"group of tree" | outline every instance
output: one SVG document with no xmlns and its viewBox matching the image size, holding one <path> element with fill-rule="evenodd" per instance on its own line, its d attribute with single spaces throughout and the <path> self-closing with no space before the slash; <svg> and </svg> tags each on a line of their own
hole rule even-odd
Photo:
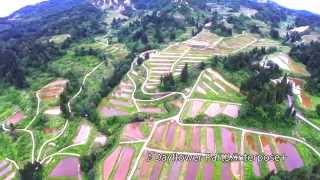
<svg viewBox="0 0 320 180">
<path fill-rule="evenodd" d="M 189 75 L 188 64 L 186 63 L 183 68 L 181 72 L 180 79 L 182 83 L 187 83 L 189 79 Z"/>
<path fill-rule="evenodd" d="M 255 18 L 269 24 L 273 27 L 278 27 L 278 26 L 281 21 L 285 21 L 287 18 L 288 10 L 274 3 L 259 3 L 250 1 L 249 3 L 249 1 L 245 3 L 245 6 L 252 8 L 257 10 L 257 12 L 254 16 L 254 18 Z"/>
<path fill-rule="evenodd" d="M 147 13 L 141 13 L 136 20 L 131 21 L 124 25 L 119 28 L 117 34 L 120 42 L 126 43 L 129 49 L 138 50 L 144 50 L 158 48 L 161 43 L 166 43 L 178 39 L 179 35 L 187 31 L 186 27 L 193 27 L 193 31 L 192 34 L 195 35 L 201 31 L 205 23 L 206 16 L 200 13 L 196 10 L 191 10 L 189 6 L 184 4 L 176 3 L 167 0 L 167 4 L 163 2 L 165 1 L 157 2 L 165 5 L 161 7 L 156 8 Z M 195 14 L 190 12 L 195 11 Z M 177 13 L 180 16 L 176 16 Z"/>
<path fill-rule="evenodd" d="M 318 42 L 311 42 L 310 44 L 306 45 L 303 44 L 294 46 L 291 50 L 290 52 L 290 56 L 296 59 L 306 65 L 307 70 L 310 72 L 311 76 L 307 79 L 307 83 L 306 87 L 309 92 L 314 95 L 320 96 L 320 43 Z"/>
<path fill-rule="evenodd" d="M 176 89 L 176 83 L 172 73 L 169 73 L 165 75 L 160 77 L 160 90 L 163 91 L 175 91 Z"/>
<path fill-rule="evenodd" d="M 226 27 L 226 25 L 222 22 L 217 24 L 212 24 L 210 28 L 210 31 L 217 34 L 217 35 L 221 36 L 228 37 L 232 36 L 233 33 L 232 28 Z"/>
<path fill-rule="evenodd" d="M 294 43 L 301 41 L 302 37 L 300 33 L 295 31 L 291 32 L 289 32 L 287 33 L 285 38 L 285 42 Z"/>
<path fill-rule="evenodd" d="M 279 31 L 275 29 L 271 29 L 270 32 L 270 36 L 274 39 L 279 39 L 280 37 Z"/>
<path fill-rule="evenodd" d="M 243 52 L 233 55 L 225 57 L 215 57 L 210 60 L 211 67 L 226 75 L 225 78 L 233 82 L 239 78 L 241 78 L 236 84 L 240 86 L 241 94 L 246 95 L 246 100 L 243 104 L 240 119 L 243 123 L 247 122 L 256 123 L 257 127 L 265 126 L 271 123 L 275 124 L 279 123 L 283 125 L 287 123 L 290 124 L 294 122 L 284 121 L 290 118 L 292 114 L 286 114 L 286 108 L 283 104 L 287 97 L 287 95 L 291 93 L 291 86 L 287 82 L 287 77 L 282 78 L 281 82 L 277 83 L 270 80 L 277 79 L 281 79 L 282 73 L 277 65 L 272 66 L 268 69 L 260 67 L 259 63 L 265 55 L 275 52 L 277 48 L 272 48 L 268 49 L 264 48 L 256 48 L 247 52 Z"/>
<path fill-rule="evenodd" d="M 246 82 L 241 86 L 241 91 L 247 95 L 247 99 L 249 103 L 256 107 L 260 106 L 261 107 L 267 107 L 272 106 L 278 104 L 280 104 L 286 100 L 287 96 L 291 91 L 291 88 L 287 81 L 287 77 L 285 75 L 282 79 L 280 83 L 275 83 L 271 82 L 271 79 L 278 78 L 281 74 L 280 70 L 277 68 L 273 69 L 265 69 L 261 70 L 258 74 L 252 77 Z"/>
<path fill-rule="evenodd" d="M 75 48 L 75 50 L 74 51 L 76 56 L 99 56 L 97 55 L 101 52 L 99 50 L 89 47 L 90 48 L 81 47 L 79 48 Z"/>
<path fill-rule="evenodd" d="M 17 61 L 18 61 L 14 51 L 6 49 L 0 49 L 0 79 L 2 79 L 6 82 L 11 84 L 19 88 L 23 88 L 26 87 L 27 84 L 26 79 L 24 73 Z"/>
<path fill-rule="evenodd" d="M 259 27 L 258 28 L 254 22 L 252 22 L 252 19 L 242 14 L 239 16 L 229 16 L 227 19 L 227 21 L 228 23 L 233 25 L 233 28 L 234 32 L 239 33 L 243 33 L 241 32 L 246 31 L 250 30 L 256 33 L 260 32 Z"/>
<path fill-rule="evenodd" d="M 19 170 L 20 176 L 22 180 L 42 180 L 43 178 L 43 169 L 42 165 L 38 162 L 30 163 L 32 162 L 27 162 L 22 169 Z"/>
<path fill-rule="evenodd" d="M 27 86 L 26 78 L 26 74 L 33 73 L 31 69 L 36 68 L 42 71 L 47 71 L 47 64 L 63 54 L 70 43 L 104 31 L 103 26 L 100 22 L 102 15 L 101 11 L 100 11 L 94 7 L 84 3 L 67 11 L 57 12 L 51 12 L 48 16 L 44 14 L 26 21 L 10 21 L 10 28 L 0 33 L 0 61 L 2 61 L 0 67 L 0 80 L 7 82 L 19 88 L 23 88 Z M 55 44 L 49 40 L 53 35 L 68 34 L 72 37 L 61 45 Z M 21 16 L 27 16 L 29 12 L 25 14 L 21 14 Z"/>
<path fill-rule="evenodd" d="M 306 166 L 299 168 L 295 169 L 292 171 L 280 171 L 276 173 L 273 171 L 263 178 L 263 180 L 303 180 L 313 180 L 320 179 L 320 165 L 319 163 L 309 167 L 311 166 Z"/>
<path fill-rule="evenodd" d="M 137 63 L 140 67 L 141 63 L 142 65 L 144 61 L 149 59 L 150 58 L 150 54 L 149 53 L 145 53 L 145 55 L 143 56 L 138 56 L 137 59 Z"/>
<path fill-rule="evenodd" d="M 80 167 L 81 171 L 87 174 L 90 179 L 94 179 L 95 175 L 95 171 L 94 166 L 97 159 L 97 155 L 94 153 L 90 153 L 92 154 L 81 156 L 80 159 Z"/>
<path fill-rule="evenodd" d="M 268 54 L 270 54 L 276 51 L 277 51 L 277 49 L 272 47 L 271 48 L 267 48 L 261 47 L 263 48 L 255 48 L 251 50 L 250 51 L 237 53 L 237 54 L 224 57 L 219 57 L 217 56 L 211 59 L 211 65 L 212 67 L 216 67 L 217 63 L 222 62 L 223 62 L 224 69 L 225 68 L 232 71 L 237 71 L 243 69 L 252 69 L 261 59 L 262 61 L 262 57 Z"/>
</svg>

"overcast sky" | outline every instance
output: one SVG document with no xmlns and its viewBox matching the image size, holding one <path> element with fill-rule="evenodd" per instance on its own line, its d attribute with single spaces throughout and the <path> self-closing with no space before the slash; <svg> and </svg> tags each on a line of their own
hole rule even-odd
<svg viewBox="0 0 320 180">
<path fill-rule="evenodd" d="M 307 10 L 315 13 L 320 14 L 320 0 L 272 0 L 283 6 L 285 6 L 292 9 L 303 10 Z"/>
<path fill-rule="evenodd" d="M 4 17 L 9 15 L 19 9 L 25 6 L 30 5 L 32 5 L 43 1 L 45 0 L 0 0 L 0 17 Z"/>
<path fill-rule="evenodd" d="M 272 0 L 279 3 L 280 4 L 289 8 L 303 10 L 307 10 L 320 14 L 320 0 Z M 31 5 L 45 0 L 0 0 L 0 17 L 4 17 L 9 15 L 15 11 L 27 5 Z"/>
</svg>

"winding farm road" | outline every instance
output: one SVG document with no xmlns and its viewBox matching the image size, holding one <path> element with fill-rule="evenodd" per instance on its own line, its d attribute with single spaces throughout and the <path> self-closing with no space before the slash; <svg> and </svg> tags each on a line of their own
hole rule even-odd
<svg viewBox="0 0 320 180">
<path fill-rule="evenodd" d="M 27 125 L 24 129 L 16 129 L 16 131 L 19 131 L 28 133 L 31 137 L 32 142 L 31 159 L 31 163 L 34 163 L 36 159 L 36 161 L 40 161 L 42 153 L 47 144 L 51 142 L 56 140 L 63 135 L 66 130 L 68 126 L 69 120 L 66 120 L 66 122 L 64 126 L 58 135 L 46 141 L 41 145 L 37 158 L 35 158 L 36 148 L 35 138 L 33 132 L 30 130 L 28 130 L 33 123 L 37 118 L 40 113 L 40 109 L 41 99 L 39 93 L 39 91 L 36 92 L 37 102 L 37 106 L 36 113 L 32 119 Z M 72 112 L 71 105 L 71 101 L 78 97 L 82 91 L 88 77 L 98 69 L 105 62 L 102 62 L 96 66 L 89 72 L 85 75 L 80 88 L 78 92 L 69 100 L 68 105 L 68 110 L 71 114 Z M 52 154 L 45 157 L 41 160 L 41 164 L 42 164 L 47 160 L 55 156 L 61 155 L 80 156 L 80 154 L 74 153 L 63 153 L 64 150 L 77 146 L 82 144 L 73 144 L 64 148 L 63 148 L 57 152 Z M 7 132 L 11 130 L 6 127 L 5 123 L 4 122 L 1 126 L 4 131 Z M 9 161 L 12 162 L 17 169 L 19 169 L 18 165 L 15 161 L 8 158 L 5 158 Z"/>
<path fill-rule="evenodd" d="M 71 115 L 72 112 L 71 105 L 72 101 L 78 97 L 81 93 L 83 90 L 83 88 L 85 85 L 87 78 L 93 73 L 102 65 L 103 65 L 104 62 L 102 62 L 96 66 L 89 72 L 85 75 L 79 90 L 78 91 L 69 101 L 67 105 L 68 106 L 68 110 Z"/>
<path fill-rule="evenodd" d="M 67 103 L 69 113 L 72 114 L 71 104 L 73 100 L 77 98 L 81 93 L 82 92 L 88 77 L 95 72 L 98 68 L 104 64 L 104 62 L 102 62 L 96 66 L 89 72 L 84 76 L 82 83 L 78 91 L 68 102 L 68 105 Z M 63 153 L 64 150 L 77 146 L 81 145 L 83 144 L 73 144 L 63 148 L 57 152 L 52 154 L 45 157 L 41 160 L 41 164 L 43 164 L 46 160 L 59 155 L 64 155 L 68 154 L 71 156 L 80 156 L 80 154 L 74 153 Z M 62 130 L 58 135 L 53 138 L 48 140 L 41 146 L 37 159 L 37 161 L 40 161 L 41 156 L 42 152 L 46 145 L 53 141 L 57 140 L 57 139 L 63 135 L 67 128 L 69 121 L 67 119 L 63 129 Z"/>
</svg>

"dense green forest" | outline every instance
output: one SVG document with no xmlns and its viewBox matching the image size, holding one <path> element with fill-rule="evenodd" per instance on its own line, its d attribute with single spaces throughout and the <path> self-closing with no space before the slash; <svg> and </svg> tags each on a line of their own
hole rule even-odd
<svg viewBox="0 0 320 180">
<path fill-rule="evenodd" d="M 11 28 L 0 33 L 0 56 L 1 62 L 0 69 L 1 75 L 0 80 L 11 84 L 17 87 L 22 88 L 27 86 L 27 84 L 25 76 L 32 71 L 32 68 L 43 69 L 41 70 L 46 71 L 46 66 L 48 62 L 53 60 L 62 55 L 71 42 L 77 41 L 95 34 L 104 32 L 104 27 L 100 20 L 102 16 L 102 12 L 97 9 L 89 3 L 84 3 L 86 4 L 76 6 L 70 10 L 48 16 L 43 16 L 31 21 L 13 21 L 15 22 L 5 21 L 4 23 L 9 25 Z M 55 44 L 49 40 L 52 36 L 59 34 L 68 34 L 71 36 L 62 44 Z"/>
<path fill-rule="evenodd" d="M 279 172 L 275 174 L 274 172 L 271 173 L 267 176 L 262 179 L 267 180 L 297 180 L 302 179 L 307 180 L 320 179 L 320 165 L 318 164 L 317 164 L 312 167 L 305 167 L 296 169 L 290 172 L 286 171 L 279 171 Z"/>
<path fill-rule="evenodd" d="M 312 43 L 308 45 L 303 45 L 305 44 L 295 46 L 291 49 L 290 54 L 293 57 L 300 61 L 307 66 L 308 71 L 312 74 L 310 78 L 308 78 L 307 85 L 307 89 L 313 94 L 319 96 L 320 94 L 320 43 L 318 42 L 312 42 Z"/>
</svg>

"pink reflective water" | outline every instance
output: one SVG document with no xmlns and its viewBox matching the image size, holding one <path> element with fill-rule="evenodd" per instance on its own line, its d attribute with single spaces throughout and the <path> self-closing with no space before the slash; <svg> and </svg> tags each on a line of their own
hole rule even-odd
<svg viewBox="0 0 320 180">
<path fill-rule="evenodd" d="M 207 136 L 206 136 L 207 138 L 207 142 L 206 140 L 207 144 L 207 148 L 209 152 L 215 152 L 214 136 L 214 130 L 211 128 L 207 128 L 206 130 L 207 132 Z"/>
<path fill-rule="evenodd" d="M 212 103 L 207 109 L 205 112 L 206 115 L 210 117 L 214 117 L 221 113 L 222 111 L 221 105 L 217 103 Z"/>
<path fill-rule="evenodd" d="M 199 162 L 191 161 L 188 163 L 187 170 L 185 180 L 195 180 L 197 175 L 199 166 Z"/>
<path fill-rule="evenodd" d="M 123 149 L 121 153 L 121 158 L 119 162 L 119 166 L 115 174 L 114 179 L 119 180 L 125 180 L 127 176 L 134 153 L 134 149 L 125 147 L 127 148 L 123 148 Z"/>
<path fill-rule="evenodd" d="M 236 151 L 236 146 L 234 140 L 234 136 L 233 132 L 228 129 L 224 128 L 221 128 L 222 138 L 223 152 L 226 153 L 235 153 Z"/>
<path fill-rule="evenodd" d="M 159 179 L 161 170 L 162 169 L 163 161 L 157 161 L 152 170 L 151 175 L 149 179 L 150 180 L 155 180 Z"/>
<path fill-rule="evenodd" d="M 213 168 L 213 164 L 209 162 L 207 162 L 204 166 L 204 180 L 212 180 L 213 178 L 213 171 L 214 173 Z"/>
<path fill-rule="evenodd" d="M 163 125 L 159 125 L 161 126 L 158 126 L 155 132 L 154 137 L 154 138 L 157 143 L 161 143 L 160 142 L 162 138 L 163 133 L 165 126 Z"/>
<path fill-rule="evenodd" d="M 222 180 L 231 180 L 232 178 L 231 177 L 230 164 L 228 163 L 224 163 L 222 167 Z"/>
<path fill-rule="evenodd" d="M 200 138 L 200 128 L 198 127 L 193 127 L 192 132 L 192 151 L 195 152 L 199 152 L 201 151 Z"/>
<path fill-rule="evenodd" d="M 121 116 L 129 115 L 129 113 L 124 111 L 119 110 L 112 108 L 103 107 L 101 110 L 101 114 L 102 113 L 104 117 L 108 117 Z"/>
<path fill-rule="evenodd" d="M 113 154 L 110 154 L 104 162 L 103 171 L 103 178 L 104 180 L 108 180 L 110 175 L 111 175 L 112 170 L 118 158 L 121 151 L 121 147 L 117 147 L 112 153 Z"/>
<path fill-rule="evenodd" d="M 203 105 L 205 103 L 202 101 L 196 100 L 192 102 L 191 114 L 190 115 L 191 117 L 195 117 L 199 114 L 198 113 Z"/>
<path fill-rule="evenodd" d="M 71 177 L 78 177 L 80 174 L 80 164 L 79 159 L 74 157 L 69 157 L 71 158 L 66 158 L 60 161 L 58 164 L 53 170 L 50 174 L 49 176 L 57 176 L 62 177 L 60 176 Z"/>
<path fill-rule="evenodd" d="M 176 145 L 176 149 L 178 149 L 182 150 L 184 146 L 185 142 L 185 140 L 186 132 L 184 128 L 180 126 L 179 128 L 180 130 L 178 140 Z"/>
<path fill-rule="evenodd" d="M 290 171 L 294 170 L 294 169 L 302 167 L 304 165 L 303 161 L 300 157 L 295 147 L 291 144 L 287 142 L 279 141 L 275 141 L 277 142 L 277 146 L 279 150 L 280 153 L 285 155 L 287 156 L 285 159 L 284 163 L 286 167 L 287 170 Z"/>
<path fill-rule="evenodd" d="M 233 118 L 237 118 L 239 114 L 240 107 L 237 105 L 227 105 L 223 111 L 223 115 L 224 114 L 228 116 Z"/>
<path fill-rule="evenodd" d="M 131 123 L 126 125 L 123 131 L 123 135 L 128 138 L 131 139 L 137 140 L 139 139 L 143 139 L 144 137 L 144 136 L 141 130 L 140 129 L 141 123 Z"/>
<path fill-rule="evenodd" d="M 174 161 L 170 171 L 169 173 L 168 180 L 177 180 L 179 176 L 182 165 L 182 161 Z"/>
<path fill-rule="evenodd" d="M 15 114 L 11 116 L 6 120 L 6 124 L 9 124 L 7 125 L 12 124 L 16 124 L 20 122 L 20 121 L 24 119 L 24 117 L 23 113 L 19 112 L 16 112 Z"/>
<path fill-rule="evenodd" d="M 173 142 L 176 130 L 176 128 L 177 124 L 175 123 L 171 123 L 167 132 L 166 141 L 167 146 L 171 146 Z"/>
</svg>

